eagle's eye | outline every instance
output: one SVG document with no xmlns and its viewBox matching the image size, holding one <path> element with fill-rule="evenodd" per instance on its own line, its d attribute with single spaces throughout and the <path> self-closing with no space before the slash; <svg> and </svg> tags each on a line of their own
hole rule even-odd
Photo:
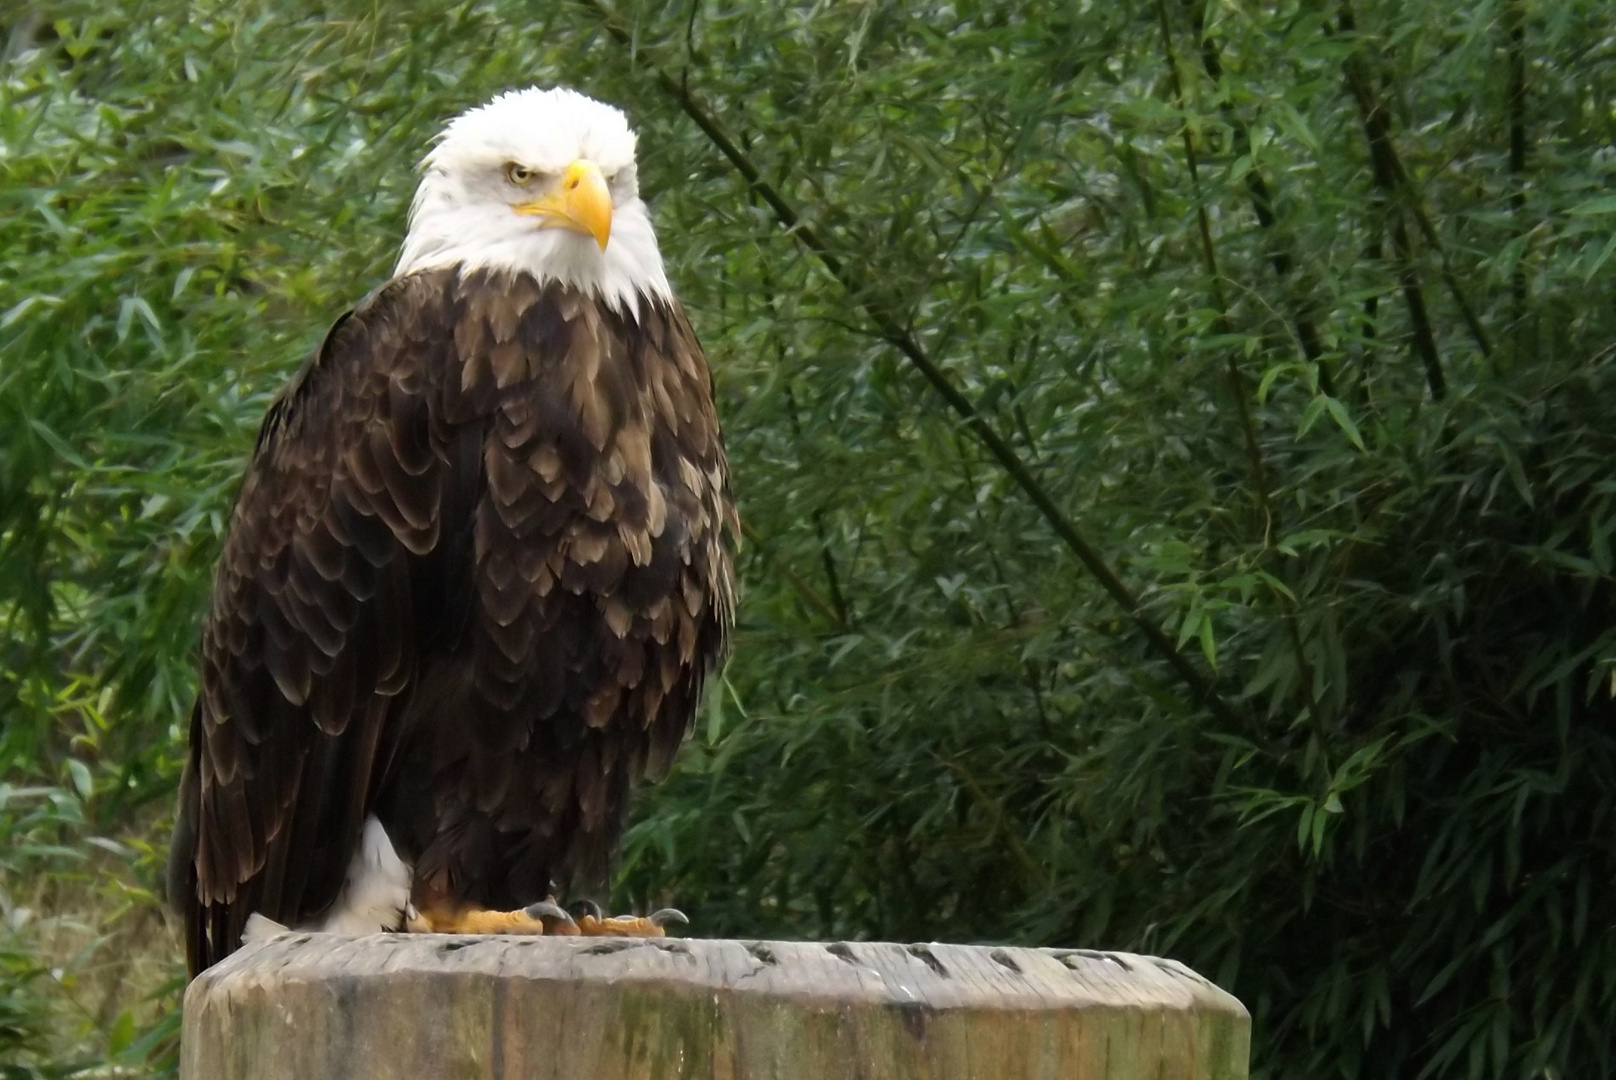
<svg viewBox="0 0 1616 1080">
<path fill-rule="evenodd" d="M 524 186 L 531 182 L 537 174 L 533 169 L 516 162 L 507 162 L 504 167 L 504 175 L 509 182 L 518 186 Z"/>
</svg>

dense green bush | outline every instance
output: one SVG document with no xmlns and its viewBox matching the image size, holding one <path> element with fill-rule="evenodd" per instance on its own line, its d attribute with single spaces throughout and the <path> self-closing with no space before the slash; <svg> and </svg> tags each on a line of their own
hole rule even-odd
<svg viewBox="0 0 1616 1080">
<path fill-rule="evenodd" d="M 0 1056 L 26 1075 L 100 1058 L 161 1064 L 174 1028 L 157 1020 L 172 957 L 106 974 L 157 909 L 150 893 L 190 690 L 191 644 L 233 484 L 263 404 L 334 315 L 389 272 L 422 146 L 443 119 L 507 86 L 562 79 L 629 109 L 674 281 L 713 357 L 747 535 L 737 652 L 670 781 L 646 793 L 624 850 L 621 901 L 679 900 L 702 933 L 999 940 L 1137 948 L 1181 957 L 1241 996 L 1255 1015 L 1254 1069 L 1263 1076 L 1590 1076 L 1615 1069 L 1616 604 L 1611 552 L 1616 506 L 1616 54 L 1606 5 L 1592 0 L 1232 5 L 907 4 L 622 6 L 263 4 L 123 2 L 46 4 L 11 20 L 0 89 L 0 730 Z M 42 929 L 75 917 L 91 925 L 71 957 Z"/>
</svg>

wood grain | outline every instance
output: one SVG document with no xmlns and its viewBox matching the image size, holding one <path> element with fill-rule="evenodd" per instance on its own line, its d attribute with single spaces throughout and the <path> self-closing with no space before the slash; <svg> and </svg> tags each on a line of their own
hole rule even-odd
<svg viewBox="0 0 1616 1080">
<path fill-rule="evenodd" d="M 624 940 L 406 935 L 343 936 L 284 934 L 246 948 L 198 977 L 186 992 L 181 1080 L 397 1080 L 432 1077 L 472 1080 L 777 1080 L 818 1077 L 882 1080 L 1242 1080 L 1247 1074 L 1250 1018 L 1237 1000 L 1175 961 L 1122 953 L 939 944 L 768 942 L 686 939 Z"/>
</svg>

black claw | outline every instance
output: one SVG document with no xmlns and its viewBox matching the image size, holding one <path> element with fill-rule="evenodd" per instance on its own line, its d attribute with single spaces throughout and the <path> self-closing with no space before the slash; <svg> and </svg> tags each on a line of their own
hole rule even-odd
<svg viewBox="0 0 1616 1080">
<path fill-rule="evenodd" d="M 598 920 L 602 919 L 602 910 L 594 901 L 587 899 L 580 899 L 573 902 L 568 909 L 576 920 L 588 916 Z"/>
<path fill-rule="evenodd" d="M 662 927 L 670 923 L 676 923 L 688 925 L 690 921 L 686 915 L 677 909 L 671 908 L 664 908 L 653 913 L 648 920 L 653 926 Z"/>
<path fill-rule="evenodd" d="M 572 924 L 574 920 L 568 911 L 562 908 L 553 899 L 548 899 L 523 908 L 524 914 L 535 919 L 549 919 L 568 924 Z"/>
</svg>

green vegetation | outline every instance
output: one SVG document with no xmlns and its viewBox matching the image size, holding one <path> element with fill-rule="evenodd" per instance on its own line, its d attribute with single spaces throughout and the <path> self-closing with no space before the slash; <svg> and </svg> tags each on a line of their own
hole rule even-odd
<svg viewBox="0 0 1616 1080">
<path fill-rule="evenodd" d="M 983 940 L 1128 948 L 1177 956 L 1240 995 L 1255 1015 L 1254 1074 L 1266 1077 L 1574 1077 L 1616 1072 L 1616 579 L 1616 41 L 1603 0 L 1342 0 L 1324 5 L 853 2 L 831 5 L 429 3 L 40 2 L 0 17 L 0 995 L 0 1075 L 144 1075 L 172 1065 L 178 956 L 155 897 L 198 624 L 233 487 L 265 403 L 335 315 L 389 273 L 423 145 L 444 119 L 506 87 L 563 80 L 629 110 L 672 275 L 713 358 L 747 535 L 736 654 L 671 779 L 644 795 L 623 856 L 620 902 L 678 899 L 704 934 Z"/>
</svg>

